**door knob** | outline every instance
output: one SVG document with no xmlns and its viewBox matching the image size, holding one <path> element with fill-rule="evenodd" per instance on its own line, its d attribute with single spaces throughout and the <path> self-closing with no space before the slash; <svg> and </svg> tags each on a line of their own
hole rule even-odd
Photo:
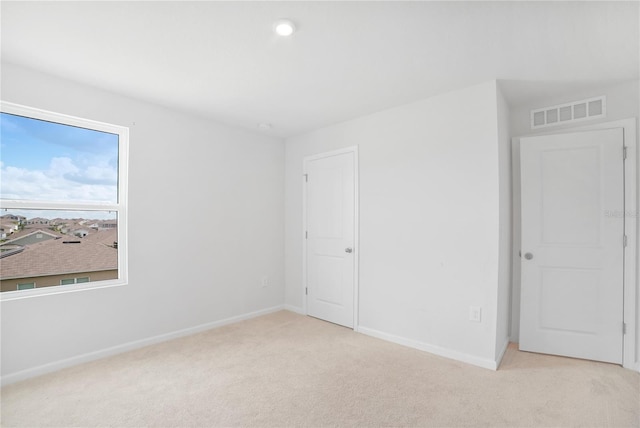
<svg viewBox="0 0 640 428">
<path fill-rule="evenodd" d="M 352 251 L 352 248 L 349 247 L 345 249 L 345 252 L 348 253 L 352 253 L 353 249 Z"/>
<path fill-rule="evenodd" d="M 531 260 L 533 258 L 533 254 L 531 253 L 525 253 L 524 257 L 525 257 L 526 260 Z"/>
</svg>

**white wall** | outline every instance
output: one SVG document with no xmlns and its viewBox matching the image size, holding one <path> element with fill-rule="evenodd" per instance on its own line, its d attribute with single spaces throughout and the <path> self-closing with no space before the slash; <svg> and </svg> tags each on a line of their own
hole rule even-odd
<svg viewBox="0 0 640 428">
<path fill-rule="evenodd" d="M 302 168 L 304 156 L 353 145 L 359 145 L 360 191 L 360 246 L 359 330 L 486 367 L 495 366 L 497 313 L 500 201 L 496 81 L 486 83 L 356 119 L 286 140 L 285 245 L 286 304 L 301 309 L 303 305 L 302 252 Z M 480 324 L 468 321 L 470 305 L 483 307 L 483 319 Z"/>
<path fill-rule="evenodd" d="M 510 338 L 509 336 L 511 309 L 512 270 L 512 186 L 510 124 L 509 117 L 509 106 L 498 84 L 497 97 L 497 111 L 499 174 L 499 197 L 500 201 L 499 212 L 500 225 L 499 232 L 499 274 L 497 296 L 496 360 L 500 360 L 507 347 Z"/>
<path fill-rule="evenodd" d="M 511 109 L 510 115 L 511 133 L 512 137 L 565 131 L 591 125 L 639 116 L 640 112 L 640 89 L 639 82 L 635 80 L 612 85 L 594 85 L 589 91 L 571 92 L 560 94 L 554 97 L 516 106 Z M 532 130 L 530 126 L 530 111 L 534 109 L 576 101 L 606 94 L 607 100 L 607 117 L 594 120 Z M 515 185 L 514 195 L 513 218 L 514 216 L 513 233 L 514 245 L 512 250 L 513 262 L 512 314 L 511 321 L 511 340 L 515 342 L 519 341 L 520 311 L 520 258 L 518 254 L 520 247 L 520 231 L 519 222 L 520 216 L 519 179 L 519 146 L 513 145 L 513 172 Z M 640 331 L 640 320 L 638 326 Z M 640 346 L 640 339 L 637 344 Z M 640 347 L 638 352 L 640 356 Z"/>
<path fill-rule="evenodd" d="M 219 125 L 214 122 L 94 89 L 7 64 L 2 65 L 2 100 L 130 127 L 129 236 L 129 286 L 117 287 L 2 302 L 2 375 L 14 379 L 19 372 L 27 375 L 45 367 L 57 368 L 63 360 L 180 330 L 208 324 L 283 304 L 283 265 L 284 146 L 281 140 Z M 272 285 L 261 289 L 260 278 L 268 274 Z"/>
</svg>

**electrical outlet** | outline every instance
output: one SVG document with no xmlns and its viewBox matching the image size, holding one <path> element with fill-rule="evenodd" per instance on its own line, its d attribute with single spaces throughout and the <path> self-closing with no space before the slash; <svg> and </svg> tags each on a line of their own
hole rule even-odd
<svg viewBox="0 0 640 428">
<path fill-rule="evenodd" d="M 473 322 L 477 322 L 480 323 L 481 321 L 481 311 L 482 311 L 481 307 L 477 306 L 470 306 L 469 309 L 469 321 Z"/>
<path fill-rule="evenodd" d="M 264 287 L 262 288 L 269 286 L 269 277 L 265 275 L 265 276 L 262 277 L 261 282 L 261 287 Z"/>
</svg>

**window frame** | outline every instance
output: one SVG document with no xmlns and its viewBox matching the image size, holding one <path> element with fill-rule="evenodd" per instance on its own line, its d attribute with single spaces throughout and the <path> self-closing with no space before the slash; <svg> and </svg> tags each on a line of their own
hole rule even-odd
<svg viewBox="0 0 640 428">
<path fill-rule="evenodd" d="M 69 285 L 81 283 L 86 283 L 91 282 L 90 279 L 90 277 L 86 276 L 84 277 L 76 277 L 72 278 L 60 279 L 60 284 L 58 285 Z M 63 284 L 64 281 L 74 281 L 72 282 L 67 284 Z M 86 281 L 78 281 L 82 279 L 86 279 Z"/>
<path fill-rule="evenodd" d="M 50 122 L 114 134 L 118 135 L 118 195 L 116 203 L 80 203 L 60 201 L 10 200 L 0 198 L 0 210 L 27 210 L 32 209 L 51 210 L 112 211 L 116 213 L 118 225 L 118 279 L 94 281 L 64 285 L 60 285 L 24 290 L 8 291 L 0 293 L 0 301 L 10 300 L 109 287 L 120 286 L 128 284 L 128 230 L 127 225 L 128 209 L 128 166 L 129 144 L 129 128 L 121 126 L 35 108 L 0 100 L 0 112 Z"/>
</svg>

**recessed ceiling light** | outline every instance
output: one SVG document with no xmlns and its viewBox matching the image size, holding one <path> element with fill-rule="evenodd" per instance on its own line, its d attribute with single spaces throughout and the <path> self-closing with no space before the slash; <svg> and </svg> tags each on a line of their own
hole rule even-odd
<svg viewBox="0 0 640 428">
<path fill-rule="evenodd" d="M 295 26 L 291 20 L 285 19 L 280 19 L 274 23 L 273 29 L 276 34 L 286 37 L 292 35 L 295 31 Z"/>
</svg>

